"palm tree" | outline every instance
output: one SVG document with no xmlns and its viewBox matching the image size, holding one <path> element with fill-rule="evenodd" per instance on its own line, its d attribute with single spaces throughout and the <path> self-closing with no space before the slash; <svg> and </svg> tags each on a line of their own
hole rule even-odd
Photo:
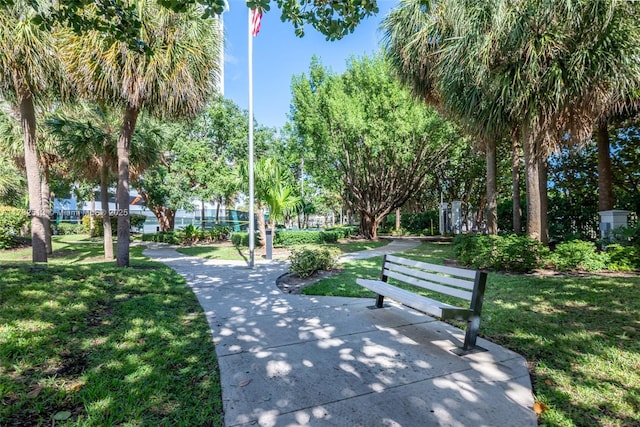
<svg viewBox="0 0 640 427">
<path fill-rule="evenodd" d="M 418 59 L 404 60 L 413 66 L 400 70 L 415 87 L 428 89 L 428 93 L 448 107 L 451 103 L 450 94 L 461 94 L 454 82 L 456 73 L 466 76 L 469 86 L 479 88 L 478 94 L 488 105 L 490 111 L 497 108 L 500 114 L 486 116 L 489 127 L 505 118 L 509 126 L 521 136 L 524 155 L 527 187 L 527 232 L 530 237 L 546 242 L 546 157 L 554 147 L 568 139 L 580 141 L 590 134 L 594 124 L 615 99 L 638 88 L 640 69 L 637 59 L 640 53 L 639 27 L 636 21 L 640 7 L 637 3 L 612 0 L 594 2 L 589 0 L 541 2 L 534 0 L 515 2 L 500 0 L 480 4 L 469 0 L 444 0 L 426 8 L 415 0 L 405 0 L 401 6 L 410 5 L 414 22 L 405 17 L 405 30 L 392 50 L 399 64 L 412 53 L 418 55 Z M 469 95 L 461 101 L 470 105 L 477 104 L 478 100 Z M 460 116 L 469 117 L 476 113 L 467 107 Z"/>
<path fill-rule="evenodd" d="M 131 50 L 126 43 L 116 41 L 96 31 L 91 31 L 81 36 L 66 32 L 62 38 L 61 54 L 66 72 L 79 92 L 87 98 L 123 107 L 123 117 L 117 142 L 118 172 L 117 198 L 119 215 L 118 221 L 117 266 L 129 266 L 130 221 L 128 216 L 129 198 L 129 150 L 139 114 L 145 109 L 161 117 L 194 115 L 205 106 L 205 102 L 214 89 L 214 84 L 219 75 L 217 21 L 199 19 L 198 12 L 194 7 L 187 12 L 176 14 L 160 7 L 152 0 L 141 0 L 135 3 L 137 15 L 142 23 L 139 40 L 145 43 L 152 54 Z"/>
<path fill-rule="evenodd" d="M 400 80 L 411 89 L 413 93 L 438 109 L 440 113 L 460 123 L 465 131 L 476 140 L 476 146 L 486 153 L 486 198 L 487 210 L 486 214 L 487 230 L 491 235 L 497 233 L 497 169 L 496 144 L 509 130 L 509 119 L 502 105 L 486 97 L 482 81 L 477 79 L 479 63 L 465 62 L 466 67 L 457 66 L 456 61 L 464 59 L 472 44 L 483 37 L 480 30 L 485 26 L 478 22 L 481 16 L 475 16 L 461 7 L 449 12 L 457 15 L 454 22 L 448 21 L 449 15 L 441 16 L 437 5 L 428 10 L 420 1 L 408 0 L 402 2 L 400 7 L 392 11 L 383 22 L 387 54 Z M 478 5 L 475 12 L 483 10 Z"/>
<path fill-rule="evenodd" d="M 110 172 L 116 168 L 117 160 L 115 150 L 116 133 L 118 128 L 114 115 L 104 107 L 96 104 L 80 104 L 51 115 L 46 122 L 47 127 L 52 136 L 58 140 L 58 149 L 62 158 L 75 173 L 88 181 L 100 181 L 100 189 L 102 210 L 104 245 L 104 259 L 113 259 L 113 244 L 109 208 L 108 188 L 110 183 Z"/>
<path fill-rule="evenodd" d="M 37 26 L 32 20 L 36 12 L 29 6 L 32 2 L 17 0 L 4 8 L 0 14 L 0 78 L 0 90 L 4 98 L 10 100 L 20 121 L 23 137 L 24 161 L 27 173 L 27 182 L 29 197 L 29 209 L 31 214 L 32 262 L 47 262 L 47 235 L 49 227 L 48 202 L 43 204 L 42 192 L 43 188 L 37 148 L 36 123 L 36 98 L 41 101 L 47 96 L 47 91 L 51 89 L 52 79 L 57 76 L 58 62 L 51 34 Z M 47 2 L 42 2 L 41 8 L 46 6 Z"/>
</svg>

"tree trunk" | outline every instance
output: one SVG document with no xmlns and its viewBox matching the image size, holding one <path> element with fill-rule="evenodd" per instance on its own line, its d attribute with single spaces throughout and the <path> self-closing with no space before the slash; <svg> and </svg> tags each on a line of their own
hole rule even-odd
<svg viewBox="0 0 640 427">
<path fill-rule="evenodd" d="M 366 212 L 360 211 L 361 222 L 360 223 L 360 234 L 365 238 L 371 240 L 377 240 L 377 228 L 381 220 L 376 220 L 376 218 L 371 216 L 370 214 Z"/>
<path fill-rule="evenodd" d="M 109 207 L 109 197 L 108 193 L 109 175 L 109 168 L 106 160 L 106 154 L 103 158 L 103 164 L 101 168 L 100 187 L 100 193 L 102 210 L 103 228 L 103 236 L 104 258 L 110 260 L 114 258 L 113 253 L 113 241 Z"/>
<path fill-rule="evenodd" d="M 95 202 L 95 197 L 92 191 L 92 194 L 90 200 L 90 236 L 93 237 L 96 235 L 95 230 L 95 219 L 96 215 Z"/>
<path fill-rule="evenodd" d="M 36 121 L 35 110 L 32 96 L 24 79 L 16 73 L 14 76 L 14 84 L 19 102 L 21 125 L 23 133 L 23 140 L 25 161 L 29 198 L 29 209 L 31 217 L 32 262 L 47 262 L 46 231 L 45 211 L 42 205 L 41 189 L 41 180 L 36 143 Z"/>
<path fill-rule="evenodd" d="M 259 203 L 256 210 L 257 216 L 257 223 L 259 235 L 260 245 L 265 247 L 266 243 L 266 225 L 264 217 L 263 207 Z M 253 221 L 253 218 L 249 218 L 249 221 Z"/>
<path fill-rule="evenodd" d="M 119 136 L 117 143 L 118 167 L 118 176 L 117 197 L 118 205 L 116 213 L 118 217 L 117 228 L 117 260 L 116 265 L 119 267 L 129 267 L 130 228 L 129 205 L 129 152 L 132 138 L 136 123 L 139 113 L 139 109 L 135 108 L 127 107 L 125 113 Z"/>
<path fill-rule="evenodd" d="M 399 208 L 396 209 L 395 226 L 395 230 L 398 231 L 400 230 L 401 226 L 401 209 Z"/>
<path fill-rule="evenodd" d="M 496 143 L 495 139 L 487 142 L 486 147 L 486 214 L 487 234 L 497 234 L 498 229 L 497 224 L 497 180 L 496 176 L 497 172 Z"/>
<path fill-rule="evenodd" d="M 537 143 L 532 134 L 526 128 L 522 133 L 526 181 L 527 199 L 527 236 L 535 240 L 541 241 L 542 236 L 541 225 L 541 211 L 540 188 L 538 156 Z"/>
<path fill-rule="evenodd" d="M 539 176 L 538 174 L 540 194 L 540 241 L 545 245 L 549 245 L 548 218 L 547 212 L 548 212 L 547 169 L 547 160 L 545 156 L 540 156 L 538 160 Z"/>
<path fill-rule="evenodd" d="M 201 230 L 204 231 L 206 227 L 206 221 L 205 216 L 206 212 L 205 207 L 205 202 L 203 198 L 201 201 Z"/>
<path fill-rule="evenodd" d="M 223 200 L 222 197 L 218 197 L 217 200 L 216 204 L 215 219 L 215 224 L 218 225 L 219 223 L 219 217 L 221 205 Z"/>
<path fill-rule="evenodd" d="M 522 214 L 521 205 L 520 182 L 520 145 L 517 137 L 512 138 L 512 188 L 513 210 L 513 231 L 516 233 L 521 233 L 522 229 Z"/>
<path fill-rule="evenodd" d="M 50 196 L 49 175 L 48 167 L 45 166 L 41 168 L 42 172 L 41 177 L 41 196 L 42 200 L 43 216 L 45 235 L 45 242 L 48 255 L 53 253 L 50 219 L 51 217 Z"/>
<path fill-rule="evenodd" d="M 605 121 L 598 126 L 596 135 L 598 156 L 598 183 L 599 205 L 599 211 L 611 210 L 614 208 L 613 179 L 610 152 L 610 146 L 608 128 L 608 122 Z"/>
</svg>

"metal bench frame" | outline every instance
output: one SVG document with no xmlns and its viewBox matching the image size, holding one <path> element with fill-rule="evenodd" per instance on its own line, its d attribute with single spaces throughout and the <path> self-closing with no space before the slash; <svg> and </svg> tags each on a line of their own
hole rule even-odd
<svg viewBox="0 0 640 427">
<path fill-rule="evenodd" d="M 374 308 L 383 308 L 385 296 L 412 308 L 445 320 L 452 319 L 467 321 L 467 325 L 463 346 L 454 350 L 456 354 L 466 354 L 486 350 L 476 345 L 487 277 L 487 273 L 478 271 L 432 264 L 411 260 L 391 255 L 385 255 L 380 280 L 374 280 L 357 278 L 356 283 L 378 294 Z M 432 299 L 401 288 L 387 282 L 389 278 L 426 289 L 430 291 L 455 297 L 468 302 L 468 308 L 456 306 Z"/>
</svg>

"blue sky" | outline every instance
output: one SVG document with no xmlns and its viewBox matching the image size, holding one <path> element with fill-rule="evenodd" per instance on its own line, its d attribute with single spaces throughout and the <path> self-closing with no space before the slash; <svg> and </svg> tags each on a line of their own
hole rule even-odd
<svg viewBox="0 0 640 427">
<path fill-rule="evenodd" d="M 273 127 L 281 127 L 286 123 L 291 97 L 290 85 L 292 76 L 307 72 L 311 58 L 314 54 L 321 58 L 321 62 L 336 72 L 344 72 L 346 60 L 351 56 L 360 56 L 374 53 L 378 48 L 382 35 L 378 28 L 381 21 L 391 8 L 397 4 L 398 0 L 378 0 L 380 13 L 361 22 L 353 33 L 338 41 L 326 41 L 325 36 L 319 33 L 310 26 L 305 26 L 305 35 L 302 39 L 295 36 L 293 25 L 288 22 L 281 22 L 279 9 L 274 6 L 272 10 L 263 15 L 260 33 L 253 39 L 254 116 L 258 123 Z M 230 10 L 224 14 L 225 36 L 225 97 L 233 100 L 243 109 L 248 109 L 247 9 L 244 0 L 229 0 Z"/>
</svg>

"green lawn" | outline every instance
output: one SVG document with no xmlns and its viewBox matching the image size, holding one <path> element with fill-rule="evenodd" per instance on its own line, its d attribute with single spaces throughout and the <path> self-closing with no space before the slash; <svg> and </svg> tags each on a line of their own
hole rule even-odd
<svg viewBox="0 0 640 427">
<path fill-rule="evenodd" d="M 584 276 L 561 275 L 549 277 L 497 274 L 492 272 L 489 276 L 483 311 L 482 336 L 522 354 L 529 362 L 536 401 L 549 407 L 540 418 L 540 424 L 558 426 L 640 426 L 640 292 L 640 276 L 623 277 L 590 275 Z M 342 273 L 305 288 L 305 294 L 364 296 L 374 296 L 355 284 L 355 277 L 378 277 L 381 259 L 355 261 L 346 265 Z M 451 244 L 426 243 L 404 254 L 408 257 L 434 263 L 441 263 L 444 259 L 453 257 Z"/>
<path fill-rule="evenodd" d="M 201 245 L 189 247 L 181 247 L 177 249 L 178 252 L 192 256 L 197 256 L 208 259 L 229 260 L 247 261 L 249 257 L 249 251 L 248 247 L 237 247 L 226 243 L 224 244 Z M 372 241 L 347 241 L 342 243 L 317 245 L 306 244 L 292 247 L 292 249 L 307 249 L 330 248 L 335 248 L 341 253 L 347 253 L 376 248 L 389 243 L 385 241 L 370 242 Z M 278 248 L 274 248 L 274 259 L 288 259 L 288 254 L 280 254 Z M 264 248 L 256 248 L 257 253 L 264 254 Z"/>
<path fill-rule="evenodd" d="M 100 262 L 101 244 L 75 236 L 55 237 L 56 254 L 46 266 L 21 261 L 21 251 L 3 252 L 0 256 L 0 303 L 0 425 L 138 426 L 221 426 L 223 422 L 218 367 L 208 325 L 196 298 L 180 276 L 167 267 L 147 260 L 141 255 L 142 247 L 132 247 L 130 269 L 114 268 L 114 262 Z M 53 421 L 56 416 L 68 421 Z"/>
</svg>

